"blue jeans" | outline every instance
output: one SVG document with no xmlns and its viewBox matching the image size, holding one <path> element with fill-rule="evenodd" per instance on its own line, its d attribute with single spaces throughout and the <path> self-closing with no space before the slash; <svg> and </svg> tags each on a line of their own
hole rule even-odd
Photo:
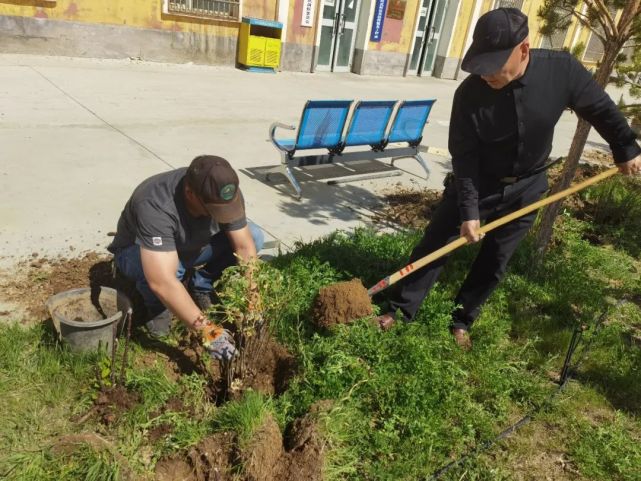
<svg viewBox="0 0 641 481">
<path fill-rule="evenodd" d="M 223 231 L 211 237 L 209 244 L 202 251 L 198 258 L 186 265 L 180 260 L 176 276 L 182 281 L 188 269 L 203 265 L 201 269 L 195 269 L 190 279 L 189 289 L 207 293 L 212 292 L 212 283 L 220 277 L 224 269 L 237 263 L 231 244 Z M 134 281 L 147 309 L 149 318 L 153 318 L 165 310 L 166 308 L 150 288 L 144 275 L 140 254 L 140 247 L 136 244 L 115 252 L 114 259 L 118 270 L 126 277 Z M 257 250 L 261 249 L 264 243 L 264 235 L 261 229 L 251 222 L 247 222 Z"/>
</svg>

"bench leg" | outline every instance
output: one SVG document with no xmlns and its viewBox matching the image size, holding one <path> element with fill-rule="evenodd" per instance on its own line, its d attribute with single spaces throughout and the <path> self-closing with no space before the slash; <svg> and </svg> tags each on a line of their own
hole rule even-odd
<svg viewBox="0 0 641 481">
<path fill-rule="evenodd" d="M 427 164 L 418 151 L 416 154 L 409 156 L 394 157 L 391 161 L 391 165 L 393 166 L 395 161 L 404 158 L 413 158 L 418 161 L 418 162 L 425 171 L 426 175 L 426 180 L 430 178 L 431 173 Z"/>
<path fill-rule="evenodd" d="M 268 170 L 265 174 L 265 178 L 268 182 L 271 174 L 276 173 L 284 175 L 290 183 L 296 192 L 295 198 L 296 197 L 300 199 L 302 195 L 302 190 L 291 169 L 286 163 L 283 163 L 278 166 L 272 168 Z"/>
</svg>

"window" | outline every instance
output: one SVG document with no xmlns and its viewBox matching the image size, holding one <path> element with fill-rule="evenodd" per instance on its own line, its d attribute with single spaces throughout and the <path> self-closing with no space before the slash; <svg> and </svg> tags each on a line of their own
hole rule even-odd
<svg viewBox="0 0 641 481">
<path fill-rule="evenodd" d="M 604 52 L 604 48 L 603 44 L 601 40 L 597 35 L 591 34 L 590 38 L 583 57 L 584 61 L 595 62 L 600 61 L 602 57 Z"/>
<path fill-rule="evenodd" d="M 240 21 L 241 17 L 241 0 L 164 0 L 164 13 L 191 16 L 195 17 L 234 21 Z"/>
<path fill-rule="evenodd" d="M 516 8 L 520 10 L 522 9 L 522 7 L 524 0 L 498 0 L 495 4 L 495 8 Z"/>
<path fill-rule="evenodd" d="M 591 33 L 583 58 L 584 61 L 593 62 L 599 62 L 602 58 L 604 51 L 604 46 L 601 40 L 598 36 Z M 610 13 L 613 19 L 616 18 L 617 8 L 612 6 L 608 8 Z M 600 25 L 595 29 L 600 33 L 604 32 L 603 31 Z"/>
</svg>

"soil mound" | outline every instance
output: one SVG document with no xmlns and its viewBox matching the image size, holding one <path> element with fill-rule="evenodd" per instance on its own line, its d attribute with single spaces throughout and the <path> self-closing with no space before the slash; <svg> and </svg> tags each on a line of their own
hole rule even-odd
<svg viewBox="0 0 641 481">
<path fill-rule="evenodd" d="M 0 300 L 22 307 L 25 311 L 28 318 L 22 322 L 46 320 L 49 316 L 45 306 L 46 300 L 52 295 L 75 288 L 106 286 L 116 289 L 126 294 L 134 304 L 134 317 L 141 311 L 142 305 L 133 283 L 118 275 L 114 276 L 111 256 L 93 252 L 89 252 L 78 258 L 49 257 L 42 257 L 35 252 L 30 260 L 20 262 L 9 271 L 0 272 Z M 17 320 L 14 313 L 8 312 L 1 316 Z"/>
<path fill-rule="evenodd" d="M 141 401 L 138 394 L 133 392 L 127 391 L 127 389 L 121 386 L 115 387 L 101 391 L 95 401 L 94 409 L 101 422 L 106 425 L 111 425 L 119 418 L 121 414 L 130 410 Z"/>
<path fill-rule="evenodd" d="M 384 202 L 380 208 L 372 215 L 372 221 L 381 226 L 387 225 L 405 227 L 403 228 L 423 229 L 430 219 L 436 207 L 441 200 L 442 192 L 437 190 L 429 189 L 414 189 L 399 185 L 384 194 Z"/>
<path fill-rule="evenodd" d="M 316 325 L 320 328 L 329 328 L 334 325 L 348 323 L 356 319 L 372 315 L 372 308 L 371 301 L 368 295 L 367 290 L 359 279 L 354 279 L 350 281 L 338 283 L 321 288 L 314 304 L 313 313 L 313 318 Z"/>
<path fill-rule="evenodd" d="M 323 462 L 324 444 L 317 430 L 315 414 L 309 414 L 296 420 L 292 425 L 287 439 L 284 444 L 278 425 L 272 417 L 268 416 L 245 448 L 241 450 L 241 461 L 244 467 L 245 479 L 249 481 L 321 481 L 323 476 Z"/>
<path fill-rule="evenodd" d="M 263 424 L 256 432 L 246 447 L 241 452 L 241 457 L 247 481 L 267 481 L 279 479 L 283 479 L 278 475 L 280 470 L 279 462 L 284 453 L 282 436 L 278 425 L 272 416 L 267 416 Z"/>
<path fill-rule="evenodd" d="M 155 481 L 226 481 L 232 479 L 231 471 L 232 461 L 235 451 L 232 435 L 228 433 L 219 433 L 204 438 L 200 443 L 190 449 L 185 458 L 175 457 L 163 459 L 156 464 L 155 473 Z"/>
</svg>

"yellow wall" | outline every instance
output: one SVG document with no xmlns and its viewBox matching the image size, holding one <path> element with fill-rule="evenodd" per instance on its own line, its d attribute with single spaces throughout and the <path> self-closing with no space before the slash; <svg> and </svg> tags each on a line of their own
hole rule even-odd
<svg viewBox="0 0 641 481">
<path fill-rule="evenodd" d="M 375 50 L 408 54 L 410 50 L 413 42 L 419 8 L 420 5 L 419 0 L 407 0 L 405 8 L 405 12 L 402 20 L 396 20 L 385 17 L 384 20 L 382 37 L 380 42 L 368 42 L 368 50 Z"/>
<path fill-rule="evenodd" d="M 39 0 L 0 0 L 0 15 L 42 18 L 54 20 L 63 20 L 94 24 L 123 25 L 140 28 L 192 32 L 216 36 L 237 36 L 239 23 L 195 18 L 175 15 L 166 15 L 162 13 L 162 0 L 59 0 L 55 1 Z M 243 0 L 242 15 L 272 20 L 276 19 L 277 0 Z"/>
<path fill-rule="evenodd" d="M 301 26 L 301 22 L 303 10 L 303 0 L 291 0 L 289 3 L 289 10 L 287 32 L 286 39 L 287 43 L 293 43 L 305 45 L 313 45 L 316 37 L 316 26 L 318 23 L 317 19 L 321 13 L 320 8 L 321 0 L 315 0 L 314 11 L 315 19 L 312 27 L 305 27 Z M 282 1 L 289 1 L 287 0 L 279 0 Z"/>
</svg>

